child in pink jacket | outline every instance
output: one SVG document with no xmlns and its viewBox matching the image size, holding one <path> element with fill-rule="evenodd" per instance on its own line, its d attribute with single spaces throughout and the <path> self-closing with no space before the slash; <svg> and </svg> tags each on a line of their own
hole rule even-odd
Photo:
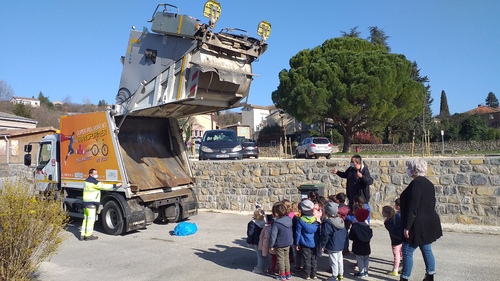
<svg viewBox="0 0 500 281">
<path fill-rule="evenodd" d="M 273 219 L 272 215 L 267 215 L 267 222 L 261 232 L 259 239 L 258 249 L 262 251 L 262 256 L 267 257 L 269 253 L 271 256 L 271 263 L 268 272 L 269 274 L 274 276 L 274 275 L 276 271 L 276 265 L 277 261 L 276 256 L 276 251 L 274 250 L 270 250 L 269 246 L 269 242 L 271 234 L 271 227 Z"/>
</svg>

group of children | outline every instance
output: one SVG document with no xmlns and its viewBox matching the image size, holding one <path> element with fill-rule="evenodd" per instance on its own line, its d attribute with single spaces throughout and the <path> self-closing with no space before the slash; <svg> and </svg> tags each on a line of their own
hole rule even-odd
<svg viewBox="0 0 500 281">
<path fill-rule="evenodd" d="M 254 248 L 257 256 L 257 265 L 252 271 L 256 273 L 265 273 L 266 259 L 270 254 L 270 265 L 267 272 L 273 276 L 277 274 L 276 280 L 292 280 L 290 263 L 294 263 L 296 272 L 302 271 L 306 280 L 317 279 L 317 269 L 318 259 L 323 253 L 327 253 L 332 275 L 331 280 L 343 280 L 344 270 L 343 257 L 348 251 L 349 240 L 352 240 L 352 252 L 356 256 L 358 271 L 354 276 L 363 277 L 368 277 L 368 262 L 371 252 L 370 243 L 373 233 L 370 227 L 370 208 L 359 196 L 355 198 L 352 212 L 345 203 L 347 196 L 343 193 L 329 196 L 328 199 L 321 197 L 315 192 L 310 192 L 308 196 L 298 203 L 292 203 L 286 199 L 273 205 L 271 215 L 267 215 L 257 203 L 253 218 L 248 224 L 247 231 L 247 245 Z M 394 268 L 387 274 L 397 276 L 401 257 L 402 234 L 401 219 L 399 213 L 399 200 L 396 200 L 396 210 L 390 206 L 384 206 L 382 212 L 385 219 L 384 224 L 390 234 L 392 249 L 394 256 Z"/>
</svg>

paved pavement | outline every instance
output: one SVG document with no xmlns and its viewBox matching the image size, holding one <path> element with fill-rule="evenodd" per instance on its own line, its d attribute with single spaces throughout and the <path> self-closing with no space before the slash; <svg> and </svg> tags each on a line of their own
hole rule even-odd
<svg viewBox="0 0 500 281">
<path fill-rule="evenodd" d="M 255 253 L 246 246 L 246 225 L 251 218 L 249 214 L 220 213 L 205 211 L 200 211 L 199 215 L 192 217 L 190 221 L 197 224 L 198 232 L 192 236 L 180 237 L 171 234 L 176 224 L 152 224 L 147 229 L 120 236 L 110 236 L 103 233 L 99 225 L 96 232 L 100 239 L 93 241 L 81 241 L 77 240 L 80 220 L 75 220 L 67 230 L 67 238 L 58 251 L 51 259 L 43 263 L 35 276 L 36 280 L 64 281 L 69 280 L 135 280 L 272 280 L 272 276 L 250 272 L 255 265 Z M 437 267 L 436 280 L 500 280 L 500 235 L 454 232 L 446 231 L 443 237 L 433 244 Z M 372 225 L 374 233 L 372 241 L 372 254 L 370 258 L 370 277 L 363 280 L 399 280 L 399 277 L 386 276 L 385 272 L 391 269 L 392 255 L 389 237 L 385 228 L 375 221 Z M 415 254 L 415 265 L 411 280 L 422 280 L 424 272 L 424 264 L 418 249 Z M 356 260 L 352 254 L 345 257 L 345 280 L 356 280 L 350 265 Z M 329 275 L 326 271 L 328 267 L 327 256 L 320 258 L 318 276 L 325 280 Z M 303 280 L 299 275 L 295 274 L 292 280 Z"/>
</svg>

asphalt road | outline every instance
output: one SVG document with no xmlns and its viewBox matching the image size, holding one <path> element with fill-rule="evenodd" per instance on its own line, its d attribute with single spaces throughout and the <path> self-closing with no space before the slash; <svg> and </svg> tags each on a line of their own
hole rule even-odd
<svg viewBox="0 0 500 281">
<path fill-rule="evenodd" d="M 67 238 L 56 253 L 47 261 L 42 264 L 35 276 L 36 280 L 64 281 L 97 280 L 272 280 L 271 276 L 265 274 L 259 275 L 251 272 L 256 263 L 254 251 L 246 247 L 246 228 L 251 216 L 231 213 L 218 213 L 207 211 L 200 211 L 199 215 L 192 217 L 190 221 L 197 224 L 198 232 L 192 236 L 179 237 L 171 234 L 176 224 L 152 224 L 147 229 L 120 236 L 111 236 L 103 233 L 98 223 L 96 233 L 100 238 L 95 241 L 78 241 L 80 220 L 75 220 L 67 230 Z M 500 280 L 500 235 L 453 232 L 446 231 L 443 237 L 433 244 L 433 248 L 436 260 L 436 280 Z M 399 277 L 391 277 L 384 274 L 391 269 L 392 253 L 388 234 L 384 227 L 374 222 L 372 226 L 374 233 L 370 263 L 369 277 L 363 280 L 399 280 Z M 411 280 L 423 280 L 424 264 L 418 249 L 415 253 L 415 264 Z M 350 265 L 356 260 L 351 254 L 345 257 L 345 280 L 356 280 Z M 329 278 L 327 256 L 320 258 L 318 276 L 322 279 Z M 295 274 L 292 280 L 303 280 L 301 275 Z"/>
</svg>

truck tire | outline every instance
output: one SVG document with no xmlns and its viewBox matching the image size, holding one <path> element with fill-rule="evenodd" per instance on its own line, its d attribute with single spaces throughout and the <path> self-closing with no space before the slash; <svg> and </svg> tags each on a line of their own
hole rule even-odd
<svg viewBox="0 0 500 281">
<path fill-rule="evenodd" d="M 103 208 L 101 215 L 102 225 L 106 233 L 112 235 L 121 235 L 124 231 L 124 222 L 123 213 L 118 203 L 112 200 L 106 202 Z"/>
<path fill-rule="evenodd" d="M 176 223 L 177 223 L 183 220 L 182 216 L 182 206 L 180 204 L 176 204 L 177 213 L 176 216 L 173 221 Z"/>
</svg>

